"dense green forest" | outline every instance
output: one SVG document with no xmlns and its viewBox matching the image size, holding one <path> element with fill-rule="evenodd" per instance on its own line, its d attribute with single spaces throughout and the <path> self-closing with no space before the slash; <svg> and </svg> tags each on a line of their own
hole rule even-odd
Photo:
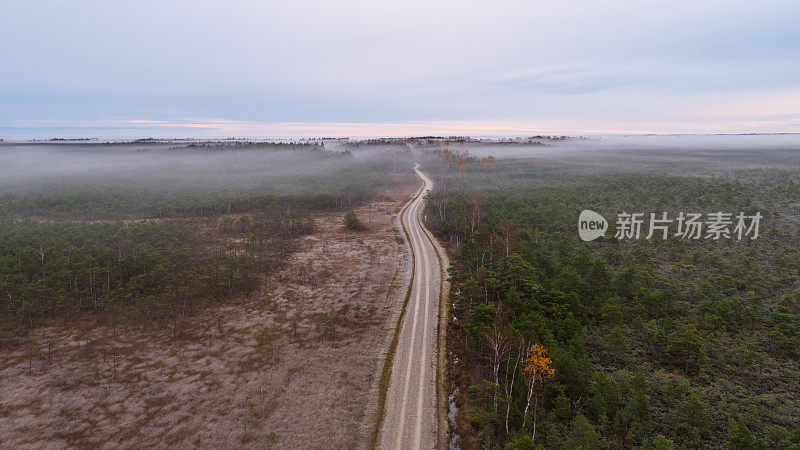
<svg viewBox="0 0 800 450">
<path fill-rule="evenodd" d="M 347 210 L 384 193 L 391 183 L 390 172 L 410 167 L 407 153 L 372 152 L 368 155 L 329 151 L 317 143 L 283 143 L 209 142 L 204 143 L 140 142 L 112 144 L 29 144 L 0 146 L 0 345 L 16 341 L 35 326 L 85 317 L 98 319 L 109 326 L 175 323 L 203 305 L 245 295 L 262 286 L 266 275 L 285 261 L 300 236 L 314 231 L 314 214 L 331 210 Z"/>
<path fill-rule="evenodd" d="M 448 348 L 452 356 L 458 442 L 464 448 L 800 448 L 800 235 L 798 231 L 800 174 L 792 164 L 783 169 L 727 169 L 723 152 L 705 162 L 717 168 L 715 175 L 677 163 L 646 164 L 603 162 L 602 156 L 592 155 L 597 165 L 575 158 L 480 159 L 445 151 L 429 158 L 424 166 L 437 182 L 436 190 L 429 195 L 426 214 L 428 225 L 449 247 L 452 253 L 450 301 L 454 318 L 448 329 Z M 760 212 L 764 217 L 758 239 L 643 239 L 614 239 L 615 217 L 621 212 L 668 212 L 672 218 L 680 212 Z M 583 209 L 595 210 L 607 218 L 612 229 L 597 241 L 583 242 L 578 239 L 577 219 Z"/>
</svg>

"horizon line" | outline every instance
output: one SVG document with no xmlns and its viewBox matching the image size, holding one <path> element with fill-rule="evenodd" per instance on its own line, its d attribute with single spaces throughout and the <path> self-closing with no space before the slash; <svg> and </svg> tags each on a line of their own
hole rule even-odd
<svg viewBox="0 0 800 450">
<path fill-rule="evenodd" d="M 232 137 L 253 138 L 275 138 L 354 137 L 358 138 L 440 136 L 493 137 L 604 135 L 707 135 L 800 134 L 800 118 L 786 116 L 770 120 L 732 120 L 699 123 L 695 121 L 668 121 L 625 123 L 582 120 L 458 120 L 343 122 L 301 122 L 297 121 L 269 122 L 243 121 L 214 118 L 186 118 L 171 120 L 133 119 L 52 119 L 0 121 L 0 137 L 17 138 L 140 138 L 145 136 L 163 139 L 222 138 Z"/>
</svg>

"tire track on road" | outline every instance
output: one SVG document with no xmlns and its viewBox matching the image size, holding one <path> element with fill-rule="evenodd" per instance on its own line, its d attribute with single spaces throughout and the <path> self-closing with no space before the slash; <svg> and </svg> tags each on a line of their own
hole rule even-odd
<svg viewBox="0 0 800 450">
<path fill-rule="evenodd" d="M 439 313 L 439 301 L 442 282 L 442 263 L 432 241 L 431 236 L 424 227 L 422 216 L 426 194 L 433 188 L 433 182 L 415 165 L 414 170 L 423 182 L 423 186 L 403 214 L 401 221 L 408 231 L 409 242 L 416 264 L 411 279 L 413 308 L 409 308 L 401 321 L 398 331 L 398 341 L 386 395 L 386 404 L 380 432 L 379 448 L 433 448 L 437 441 L 437 368 Z M 428 338 L 437 335 L 437 340 Z"/>
</svg>

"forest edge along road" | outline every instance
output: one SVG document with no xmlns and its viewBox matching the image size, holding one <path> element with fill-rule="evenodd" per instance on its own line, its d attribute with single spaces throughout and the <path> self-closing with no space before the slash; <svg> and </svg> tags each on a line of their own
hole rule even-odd
<svg viewBox="0 0 800 450">
<path fill-rule="evenodd" d="M 412 251 L 414 267 L 409 295 L 401 319 L 386 397 L 379 437 L 379 448 L 389 449 L 406 448 L 436 448 L 443 430 L 440 422 L 443 415 L 439 410 L 441 390 L 438 386 L 441 371 L 439 355 L 440 308 L 444 282 L 443 269 L 446 265 L 446 256 L 441 248 L 423 224 L 422 212 L 424 208 L 425 196 L 433 187 L 432 179 L 419 170 L 418 163 L 413 169 L 424 184 L 402 212 L 401 222 Z"/>
</svg>

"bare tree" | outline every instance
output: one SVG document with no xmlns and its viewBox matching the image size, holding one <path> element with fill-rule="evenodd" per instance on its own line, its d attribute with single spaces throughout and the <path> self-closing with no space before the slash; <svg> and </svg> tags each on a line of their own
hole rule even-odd
<svg viewBox="0 0 800 450">
<path fill-rule="evenodd" d="M 6 294 L 10 302 L 12 299 L 12 294 L 10 288 L 9 289 L 10 283 L 9 278 L 6 276 L 2 276 L 4 277 L 0 277 L 0 284 L 2 284 L 4 288 Z"/>
<path fill-rule="evenodd" d="M 517 249 L 520 241 L 518 226 L 514 220 L 507 220 L 502 222 L 500 229 L 500 233 L 502 237 L 505 250 L 505 256 L 508 256 L 512 251 Z"/>
<path fill-rule="evenodd" d="M 446 207 L 448 203 L 448 199 L 445 195 L 441 197 L 431 198 L 431 203 L 436 209 L 439 215 L 440 223 L 444 223 L 446 216 Z"/>
<path fill-rule="evenodd" d="M 38 253 L 41 265 L 41 268 L 42 276 L 44 276 L 44 261 L 46 253 L 46 250 L 43 243 L 40 243 L 39 246 Z"/>
<path fill-rule="evenodd" d="M 509 420 L 510 412 L 513 396 L 513 389 L 517 371 L 519 364 L 522 359 L 523 353 L 527 347 L 526 343 L 523 341 L 516 342 L 517 348 L 517 354 L 511 375 L 510 383 L 508 378 L 509 374 L 509 369 L 511 365 L 509 360 L 506 366 L 506 381 L 504 385 L 505 390 L 504 391 L 507 401 L 507 406 L 505 422 L 505 426 L 506 434 L 509 434 Z"/>
<path fill-rule="evenodd" d="M 481 335 L 489 352 L 485 357 L 491 365 L 494 384 L 499 388 L 499 379 L 500 367 L 503 362 L 507 362 L 507 357 L 511 347 L 511 338 L 508 328 L 502 325 L 502 321 L 500 317 L 500 313 L 497 313 L 495 318 L 494 325 L 491 330 L 486 331 Z M 498 401 L 497 390 L 495 390 L 493 396 L 493 406 L 496 414 L 498 409 Z"/>
<path fill-rule="evenodd" d="M 470 225 L 471 234 L 474 234 L 475 230 L 485 216 L 486 214 L 484 208 L 485 203 L 488 197 L 484 192 L 477 192 L 472 195 L 467 206 L 468 218 Z"/>
</svg>

